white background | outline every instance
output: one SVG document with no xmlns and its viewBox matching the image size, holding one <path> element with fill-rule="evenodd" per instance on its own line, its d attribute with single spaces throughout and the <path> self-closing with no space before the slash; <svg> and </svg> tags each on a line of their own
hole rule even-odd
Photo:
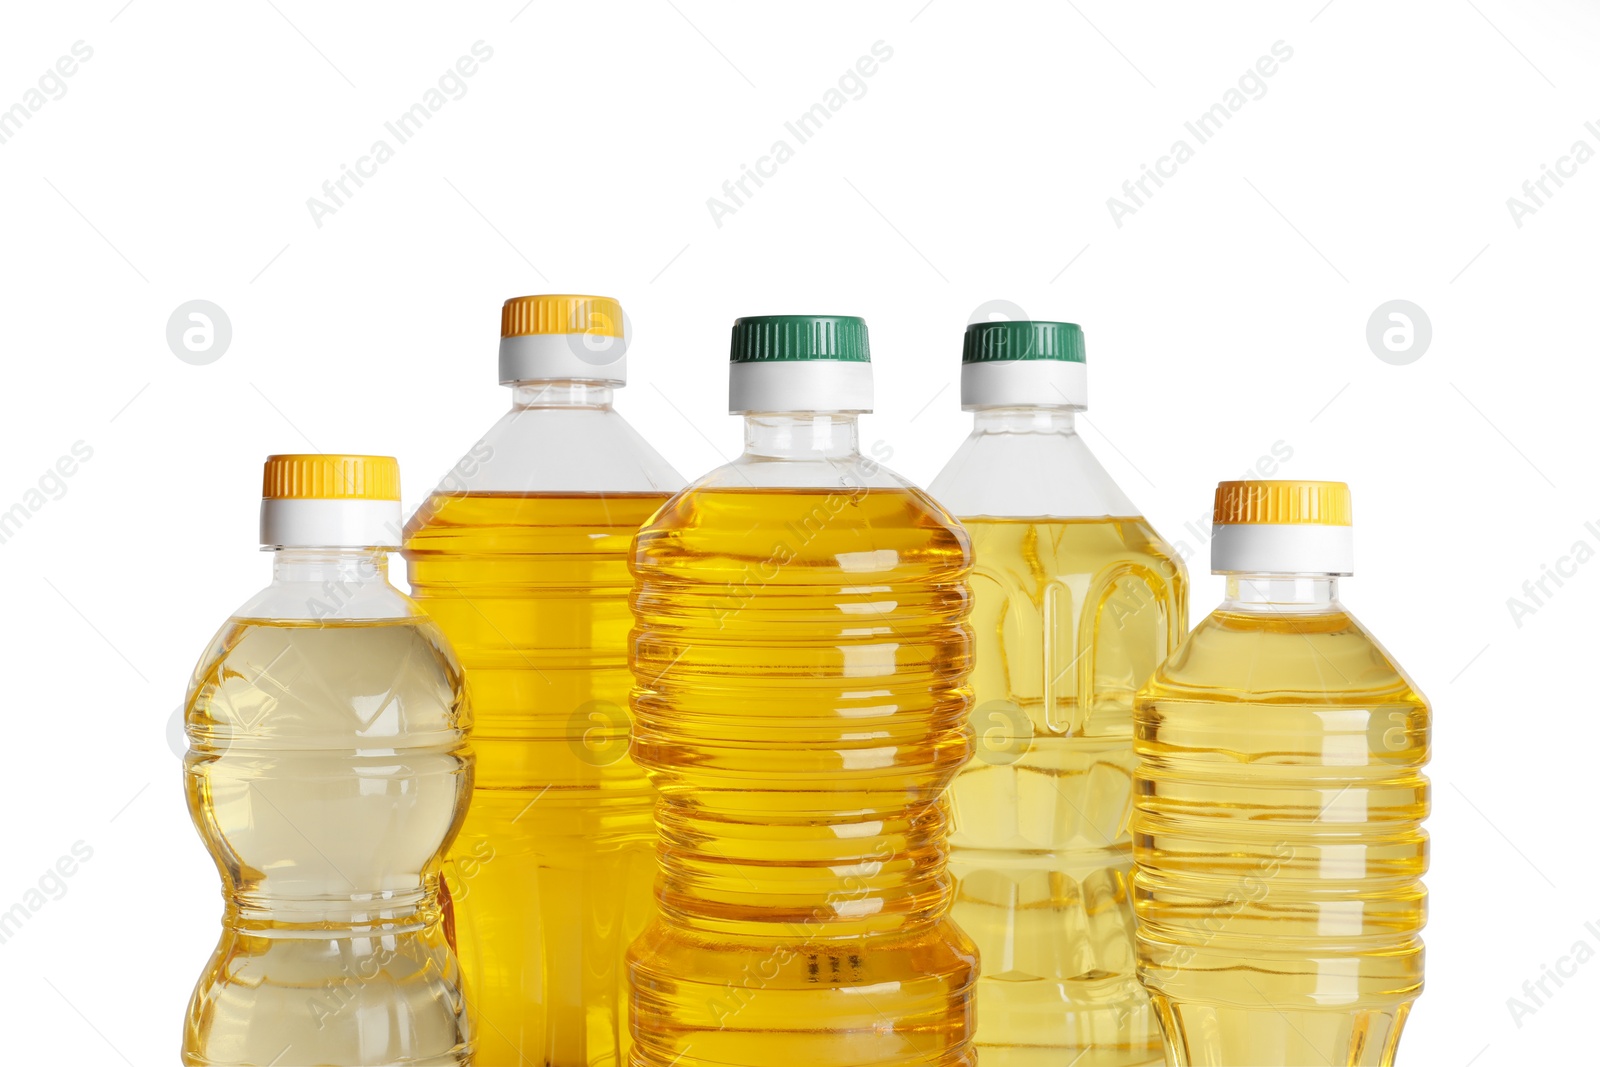
<svg viewBox="0 0 1600 1067">
<path fill-rule="evenodd" d="M 926 484 L 967 431 L 955 390 L 961 332 L 974 307 L 997 297 L 1086 328 L 1093 404 L 1082 429 L 1096 453 L 1170 541 L 1198 546 L 1215 481 L 1239 476 L 1281 441 L 1293 450 L 1280 475 L 1349 480 L 1356 504 L 1358 573 L 1343 593 L 1435 703 L 1428 985 L 1402 1043 L 1403 1063 L 1438 1065 L 1590 1062 L 1600 962 L 1585 963 L 1518 1025 L 1506 1002 L 1582 941 L 1600 950 L 1587 800 L 1597 733 L 1590 668 L 1600 562 L 1585 563 L 1517 626 L 1506 601 L 1582 542 L 1600 549 L 1591 430 L 1599 161 L 1582 167 L 1517 226 L 1505 202 L 1600 121 L 1599 9 L 1575 2 L 1314 0 L 1219 4 L 897 2 L 789 5 L 666 0 L 584 5 L 517 0 L 454 6 L 102 0 L 10 6 L 0 39 L 0 109 L 15 103 L 80 39 L 94 54 L 0 149 L 5 448 L 0 451 L 0 511 L 20 502 L 29 517 L 0 547 L 6 609 L 3 912 L 80 840 L 94 853 L 0 950 L 7 1062 L 174 1063 L 186 998 L 217 936 L 217 877 L 189 823 L 167 730 L 193 662 L 220 621 L 269 576 L 255 545 L 260 461 L 272 450 L 393 452 L 413 505 L 507 404 L 494 375 L 499 302 L 526 291 L 600 292 L 620 297 L 636 329 L 623 412 L 689 477 L 736 453 L 741 429 L 724 413 L 727 330 L 735 315 L 794 311 L 862 314 L 870 324 L 880 403 L 863 434 L 893 446 L 892 466 Z M 494 57 L 319 228 L 305 202 L 360 157 L 480 39 Z M 1432 320 L 1432 345 L 1409 366 L 1381 362 L 1365 340 L 1368 316 L 1389 299 L 1413 300 Z M 173 309 L 198 297 L 226 310 L 234 338 L 212 365 L 181 363 L 164 339 Z M 1184 130 L 1280 40 L 1294 54 L 1205 145 Z M 881 40 L 893 53 L 807 144 L 784 131 Z M 1118 227 L 1105 202 L 1183 137 L 1195 156 Z M 781 137 L 796 153 L 718 227 L 705 203 Z M 71 477 L 27 495 L 79 440 L 94 452 Z M 1221 596 L 1199 560 L 1195 618 Z"/>
</svg>

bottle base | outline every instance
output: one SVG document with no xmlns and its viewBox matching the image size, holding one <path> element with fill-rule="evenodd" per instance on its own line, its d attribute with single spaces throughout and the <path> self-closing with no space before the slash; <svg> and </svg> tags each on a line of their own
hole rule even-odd
<svg viewBox="0 0 1600 1067">
<path fill-rule="evenodd" d="M 808 1067 L 972 1067 L 978 1060 L 972 1044 L 972 996 L 977 962 L 964 935 L 947 919 L 906 936 L 800 939 L 706 934 L 657 921 L 630 951 L 632 1049 L 630 1067 L 771 1067 L 775 1064 L 804 1064 Z"/>
<path fill-rule="evenodd" d="M 1385 1008 L 1350 1011 L 1276 1010 L 1201 1003 L 1179 1003 L 1159 995 L 1151 997 L 1167 1044 L 1167 1063 L 1176 1067 L 1391 1067 L 1411 1002 L 1405 1002 Z"/>
<path fill-rule="evenodd" d="M 975 1045 L 986 1067 L 1160 1067 L 1165 1063 L 1160 1032 L 1145 991 L 1130 977 L 1113 977 L 1092 981 L 1011 981 L 982 977 L 977 984 L 976 1010 L 979 1023 Z"/>
<path fill-rule="evenodd" d="M 249 1067 L 253 1065 L 305 1063 L 380 1063 L 394 1067 L 464 1067 L 472 1061 L 473 1050 L 456 962 L 436 924 L 427 931 L 387 938 L 319 938 L 255 937 L 227 929 L 208 969 L 196 987 L 187 1014 L 182 1053 L 184 1067 Z"/>
</svg>

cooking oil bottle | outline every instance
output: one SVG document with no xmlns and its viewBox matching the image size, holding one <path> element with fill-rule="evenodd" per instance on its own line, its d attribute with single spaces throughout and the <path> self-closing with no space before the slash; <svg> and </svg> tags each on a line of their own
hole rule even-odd
<svg viewBox="0 0 1600 1067">
<path fill-rule="evenodd" d="M 952 784 L 951 867 L 959 882 L 953 917 L 978 945 L 983 968 L 977 988 L 977 1044 L 986 1067 L 1108 1067 L 1162 1062 L 1159 1028 L 1136 976 L 1128 824 L 1133 784 L 1132 709 L 1134 694 L 1187 630 L 1187 575 L 1183 565 L 1090 453 L 1074 429 L 1074 414 L 1087 405 L 1083 335 L 1075 323 L 993 320 L 968 326 L 963 349 L 962 406 L 975 412 L 974 430 L 929 489 L 960 520 L 972 538 L 976 668 L 973 676 L 976 753 Z"/>
<path fill-rule="evenodd" d="M 222 938 L 190 1001 L 181 1054 L 186 1065 L 464 1065 L 472 1052 L 459 969 L 444 932 L 438 895 L 440 863 L 465 811 L 474 768 L 465 737 L 470 725 L 461 670 L 439 629 L 387 580 L 386 552 L 397 546 L 400 520 L 397 465 L 391 457 L 281 454 L 266 460 L 261 542 L 273 551 L 273 581 L 225 622 L 198 664 L 186 700 L 186 792 L 191 815 L 222 876 L 225 907 Z"/>
<path fill-rule="evenodd" d="M 857 415 L 871 410 L 872 383 L 865 323 L 849 316 L 770 316 L 739 319 L 733 328 L 730 408 L 746 417 L 746 451 L 672 499 L 637 535 L 633 556 L 637 625 L 633 640 L 635 755 L 659 787 L 659 914 L 629 952 L 634 1067 L 969 1066 L 975 957 L 971 943 L 951 921 L 943 789 L 970 752 L 969 542 L 957 523 L 927 496 L 859 451 Z"/>
<path fill-rule="evenodd" d="M 464 665 L 473 693 L 478 774 L 470 812 L 446 867 L 453 935 L 466 975 L 480 1066 L 618 1067 L 626 1056 L 624 952 L 653 911 L 653 791 L 629 755 L 627 637 L 633 624 L 627 554 L 633 533 L 683 481 L 612 407 L 613 391 L 626 383 L 626 341 L 622 308 L 608 297 L 545 295 L 509 299 L 502 309 L 499 379 L 512 390 L 512 408 L 470 449 L 406 526 L 405 552 L 413 595 L 449 636 Z"/>
<path fill-rule="evenodd" d="M 1429 755 L 1429 705 L 1398 665 L 1337 599 L 1337 577 L 1352 574 L 1350 495 L 1345 484 L 1333 482 L 1222 482 L 1216 493 L 1212 569 L 1227 576 L 1226 599 L 1156 672 L 1136 701 L 1136 746 L 1139 754 L 1134 829 L 1140 972 L 1161 1019 L 1172 1065 L 1391 1065 L 1405 1018 L 1422 985 L 1425 900 L 1427 781 L 1419 771 Z"/>
</svg>

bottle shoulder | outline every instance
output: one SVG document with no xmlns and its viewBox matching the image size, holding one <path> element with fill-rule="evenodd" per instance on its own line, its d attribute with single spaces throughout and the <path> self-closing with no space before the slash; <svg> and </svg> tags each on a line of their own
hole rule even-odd
<svg viewBox="0 0 1600 1067">
<path fill-rule="evenodd" d="M 1021 541 L 1029 542 L 1030 549 L 1055 560 L 1070 562 L 1076 558 L 1105 557 L 1139 560 L 1187 576 L 1187 569 L 1181 557 L 1154 529 L 1147 519 L 1138 514 L 1115 517 L 992 516 L 979 514 L 959 516 L 959 520 L 973 535 L 975 544 L 991 541 L 1002 547 Z"/>
<path fill-rule="evenodd" d="M 248 738 L 251 744 L 322 747 L 343 745 L 355 738 L 365 742 L 406 740 L 412 744 L 438 743 L 440 732 L 463 736 L 471 726 L 464 673 L 445 636 L 432 620 L 421 614 L 394 618 L 315 620 L 234 616 L 224 622 L 198 661 L 188 689 L 185 720 L 192 737 L 219 748 Z"/>
<path fill-rule="evenodd" d="M 839 455 L 808 455 L 799 458 L 786 456 L 778 457 L 746 452 L 735 459 L 713 469 L 685 487 L 692 491 L 726 488 L 754 488 L 800 491 L 827 491 L 837 489 L 875 489 L 923 492 L 918 486 L 884 465 L 875 457 L 856 452 Z"/>
<path fill-rule="evenodd" d="M 1343 607 L 1314 612 L 1231 610 L 1224 604 L 1202 620 L 1151 677 L 1140 697 L 1152 701 L 1201 701 L 1262 704 L 1355 706 L 1375 704 L 1427 707 L 1427 701 L 1404 670 L 1365 626 Z"/>
<path fill-rule="evenodd" d="M 929 491 L 955 514 L 966 516 L 1076 518 L 1085 517 L 1138 517 L 1140 510 L 1100 464 L 1078 434 L 1055 432 L 974 432 L 962 444 L 929 486 Z"/>
<path fill-rule="evenodd" d="M 434 491 L 438 494 L 485 493 L 672 493 L 685 486 L 685 480 L 618 411 L 609 407 L 516 407 L 498 419 L 443 477 Z"/>
<path fill-rule="evenodd" d="M 810 460 L 737 462 L 718 467 L 667 501 L 635 538 L 635 564 L 648 567 L 655 563 L 700 561 L 697 567 L 716 557 L 773 556 L 789 561 L 810 560 L 827 567 L 859 570 L 863 575 L 917 561 L 964 574 L 971 566 L 971 544 L 965 529 L 931 495 L 874 461 L 869 467 Z"/>
<path fill-rule="evenodd" d="M 1024 589 L 1057 582 L 1073 587 L 1128 575 L 1139 577 L 1154 588 L 1168 589 L 1186 606 L 1189 575 L 1182 557 L 1160 537 L 1142 516 L 1081 518 L 962 516 L 960 520 L 970 536 L 975 560 L 974 575 L 989 577 L 1007 588 Z"/>
<path fill-rule="evenodd" d="M 337 578 L 319 581 L 276 580 L 261 589 L 234 610 L 230 620 L 245 619 L 286 621 L 369 621 L 426 618 L 419 605 L 390 582 L 386 573 L 375 567 L 370 570 L 359 569 Z"/>
</svg>

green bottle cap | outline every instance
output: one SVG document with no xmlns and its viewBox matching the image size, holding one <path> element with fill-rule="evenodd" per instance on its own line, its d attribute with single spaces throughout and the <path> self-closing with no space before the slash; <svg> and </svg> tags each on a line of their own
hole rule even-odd
<svg viewBox="0 0 1600 1067">
<path fill-rule="evenodd" d="M 1050 360 L 1085 364 L 1085 351 L 1082 331 L 1076 323 L 1029 320 L 974 322 L 967 327 L 964 338 L 962 362 L 966 364 L 1027 360 Z"/>
<path fill-rule="evenodd" d="M 738 318 L 733 325 L 730 358 L 732 363 L 754 363 L 811 361 L 870 362 L 867 328 L 863 318 L 851 316 L 801 315 L 770 315 Z"/>
</svg>

